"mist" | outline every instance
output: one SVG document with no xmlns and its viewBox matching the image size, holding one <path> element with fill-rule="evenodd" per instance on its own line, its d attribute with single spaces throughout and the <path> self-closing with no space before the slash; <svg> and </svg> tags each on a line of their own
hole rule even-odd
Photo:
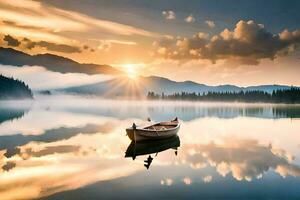
<svg viewBox="0 0 300 200">
<path fill-rule="evenodd" d="M 91 75 L 80 73 L 69 73 L 61 74 L 63 73 L 49 71 L 41 66 L 26 66 L 20 67 L 5 65 L 0 65 L 0 73 L 8 77 L 13 77 L 20 80 L 24 81 L 30 88 L 34 90 L 55 89 L 63 88 L 82 85 L 95 83 L 104 81 L 112 79 L 112 76 L 108 75 L 99 74 L 95 75 Z"/>
</svg>

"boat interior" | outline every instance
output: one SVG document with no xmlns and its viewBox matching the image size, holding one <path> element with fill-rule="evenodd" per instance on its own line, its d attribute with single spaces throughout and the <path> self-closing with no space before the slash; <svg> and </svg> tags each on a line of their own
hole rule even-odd
<svg viewBox="0 0 300 200">
<path fill-rule="evenodd" d="M 173 128 L 174 128 L 179 124 L 176 122 L 177 123 L 173 122 L 164 122 L 156 124 L 143 128 L 145 129 L 150 130 L 167 130 Z"/>
</svg>

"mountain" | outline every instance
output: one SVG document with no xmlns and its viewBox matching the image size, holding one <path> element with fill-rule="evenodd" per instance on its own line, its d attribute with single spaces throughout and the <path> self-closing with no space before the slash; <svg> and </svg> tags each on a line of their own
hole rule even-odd
<svg viewBox="0 0 300 200">
<path fill-rule="evenodd" d="M 26 65 L 32 66 L 35 65 L 42 66 L 48 69 L 48 70 L 63 73 L 76 73 L 97 74 L 122 74 L 122 72 L 108 65 L 86 64 L 82 64 L 68 58 L 51 54 L 44 54 L 30 55 L 20 51 L 10 48 L 6 48 L 0 47 L 0 64 L 7 65 L 19 66 L 20 67 Z"/>
<path fill-rule="evenodd" d="M 0 75 L 0 100 L 9 99 L 32 99 L 33 97 L 32 91 L 31 90 L 24 82 L 17 80 Z"/>
<path fill-rule="evenodd" d="M 155 76 L 151 76 L 149 77 L 140 77 L 136 80 L 124 77 L 121 77 L 106 81 L 92 84 L 62 89 L 59 91 L 63 92 L 76 94 L 91 95 L 119 96 L 146 96 L 149 91 L 157 93 L 171 94 L 181 92 L 186 92 L 190 93 L 194 92 L 198 93 L 215 92 L 228 92 L 251 91 L 257 90 L 270 93 L 275 90 L 279 90 L 290 89 L 290 86 L 278 85 L 267 85 L 244 87 L 240 87 L 233 85 L 228 85 L 210 86 L 190 81 L 179 82 L 173 81 L 169 79 Z"/>
</svg>

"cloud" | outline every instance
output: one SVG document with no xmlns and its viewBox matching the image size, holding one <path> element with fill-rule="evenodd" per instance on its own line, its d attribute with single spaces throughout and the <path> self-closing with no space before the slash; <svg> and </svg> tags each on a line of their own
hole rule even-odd
<svg viewBox="0 0 300 200">
<path fill-rule="evenodd" d="M 205 22 L 210 28 L 214 28 L 215 26 L 215 25 L 214 21 L 208 20 L 205 21 Z"/>
<path fill-rule="evenodd" d="M 132 46 L 133 45 L 137 45 L 137 43 L 133 41 L 122 40 L 110 39 L 101 40 L 97 39 L 90 39 L 91 41 L 95 41 L 99 43 L 98 47 L 97 48 L 102 51 L 108 52 L 111 48 L 113 44 L 120 45 L 128 45 Z"/>
<path fill-rule="evenodd" d="M 154 36 L 155 34 L 140 28 L 111 21 L 98 19 L 76 12 L 57 8 L 41 2 L 36 1 L 22 0 L 16 0 L 18 1 L 13 3 L 4 0 L 0 0 L 0 15 L 2 16 L 2 20 L 11 22 L 20 27 L 24 26 L 38 28 L 42 28 L 53 31 L 49 34 L 64 32 L 68 31 L 79 32 L 88 32 L 94 29 L 104 31 L 115 34 L 122 35 L 133 35 L 150 36 Z"/>
<path fill-rule="evenodd" d="M 168 39 L 164 38 L 160 41 L 153 44 L 156 50 L 154 54 L 158 57 L 162 57 L 168 59 L 184 61 L 196 59 L 206 59 L 211 61 L 214 63 L 218 60 L 230 60 L 240 64 L 250 64 L 254 65 L 259 64 L 261 59 L 270 59 L 272 60 L 279 56 L 285 56 L 298 47 L 300 42 L 300 29 L 292 32 L 285 30 L 278 34 L 274 34 L 266 30 L 262 24 L 258 24 L 253 21 L 245 21 L 241 20 L 235 26 L 234 30 L 225 29 L 217 35 L 208 36 L 208 34 L 200 33 L 195 34 L 192 38 L 178 37 L 174 39 Z"/>
<path fill-rule="evenodd" d="M 187 23 L 191 23 L 195 22 L 195 19 L 192 14 L 190 15 L 189 16 L 185 18 L 185 20 Z"/>
<path fill-rule="evenodd" d="M 102 43 L 101 41 L 97 48 L 102 51 L 107 52 L 111 49 L 111 43 L 103 41 Z"/>
<path fill-rule="evenodd" d="M 31 49 L 35 47 L 41 47 L 47 49 L 48 51 L 52 51 L 66 53 L 80 53 L 81 51 L 80 47 L 76 46 L 74 46 L 63 44 L 58 44 L 50 42 L 44 41 L 42 41 L 34 42 L 26 38 L 24 38 L 25 46 L 29 49 Z"/>
<path fill-rule="evenodd" d="M 3 75 L 11 77 L 12 76 L 25 82 L 34 90 L 45 89 L 51 89 L 68 87 L 94 83 L 108 80 L 112 78 L 111 76 L 107 75 L 97 74 L 91 75 L 79 73 L 64 73 L 49 71 L 43 67 L 39 66 L 29 66 L 17 67 L 5 65 L 0 65 L 1 72 Z"/>
<path fill-rule="evenodd" d="M 163 11 L 162 13 L 165 18 L 165 19 L 169 20 L 173 20 L 176 19 L 176 15 L 174 11 L 170 10 L 166 11 Z"/>
<path fill-rule="evenodd" d="M 7 42 L 7 46 L 18 47 L 19 47 L 22 49 L 31 49 L 37 47 L 44 48 L 49 51 L 59 52 L 66 53 L 79 53 L 81 52 L 81 48 L 78 46 L 73 46 L 66 44 L 57 44 L 52 42 L 42 41 L 33 41 L 27 38 L 24 38 L 21 40 L 10 35 L 5 35 L 3 39 L 3 41 L 5 41 Z"/>
<path fill-rule="evenodd" d="M 118 40 L 108 39 L 110 40 L 106 40 L 104 41 L 117 44 L 126 45 L 137 45 L 137 43 L 132 41 Z"/>
<path fill-rule="evenodd" d="M 20 45 L 20 42 L 16 39 L 9 35 L 5 35 L 3 40 L 6 41 L 8 46 L 11 46 L 16 47 Z"/>
</svg>

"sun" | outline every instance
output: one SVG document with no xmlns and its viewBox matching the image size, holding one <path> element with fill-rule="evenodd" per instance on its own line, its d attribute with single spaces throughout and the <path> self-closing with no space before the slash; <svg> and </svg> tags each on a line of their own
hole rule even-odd
<svg viewBox="0 0 300 200">
<path fill-rule="evenodd" d="M 134 65 L 132 64 L 125 64 L 124 67 L 126 71 L 128 77 L 132 79 L 135 79 L 137 77 L 137 73 Z"/>
</svg>

